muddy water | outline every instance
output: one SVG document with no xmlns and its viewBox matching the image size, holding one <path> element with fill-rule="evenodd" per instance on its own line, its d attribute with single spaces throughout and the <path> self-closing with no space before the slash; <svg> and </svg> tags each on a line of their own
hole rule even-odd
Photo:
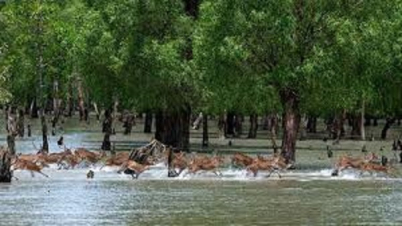
<svg viewBox="0 0 402 226">
<path fill-rule="evenodd" d="M 57 170 L 55 165 L 43 170 L 51 177 L 46 178 L 38 174 L 33 177 L 28 172 L 16 171 L 14 175 L 20 179 L 7 185 L 0 185 L 0 225 L 402 225 L 402 179 L 388 177 L 384 175 L 361 175 L 357 172 L 347 171 L 337 178 L 330 177 L 333 160 L 325 158 L 325 152 L 312 149 L 298 152 L 299 170 L 282 173 L 282 180 L 275 175 L 268 179 L 263 172 L 256 178 L 249 177 L 245 171 L 227 168 L 222 169 L 223 177 L 219 178 L 212 174 L 188 175 L 170 179 L 166 178 L 167 171 L 163 164 L 155 166 L 140 176 L 139 180 L 132 180 L 130 176 L 118 174 L 116 168 L 105 168 L 101 170 L 99 165 L 89 167 L 96 172 L 93 180 L 86 180 L 87 168 L 83 167 L 75 170 Z M 71 131 L 64 134 L 69 147 L 84 146 L 88 140 L 98 140 L 102 135 L 88 131 L 78 133 Z M 17 141 L 17 152 L 30 153 L 34 152 L 32 141 L 39 147 L 40 137 L 33 137 Z M 51 151 L 60 151 L 56 144 L 57 137 L 50 137 Z M 322 143 L 306 142 L 305 146 L 313 145 L 326 147 Z M 355 150 L 360 146 L 355 143 L 345 144 Z M 377 149 L 384 143 L 373 143 L 372 149 Z M 384 154 L 392 159 L 393 153 L 387 150 Z M 335 156 L 342 153 L 335 151 Z M 144 136 L 141 141 L 148 140 Z M 361 154 L 354 150 L 353 154 Z"/>
</svg>

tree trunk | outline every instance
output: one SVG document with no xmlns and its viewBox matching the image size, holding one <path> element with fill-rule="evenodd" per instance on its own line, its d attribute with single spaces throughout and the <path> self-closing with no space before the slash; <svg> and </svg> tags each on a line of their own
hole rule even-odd
<svg viewBox="0 0 402 226">
<path fill-rule="evenodd" d="M 8 133 L 9 129 L 9 124 L 7 123 L 9 119 L 9 110 L 10 106 L 6 106 L 4 109 L 5 128 Z"/>
<path fill-rule="evenodd" d="M 12 115 L 10 110 L 9 109 L 7 116 L 8 114 L 8 118 L 6 124 L 8 124 L 8 128 L 7 141 L 8 149 L 11 155 L 15 155 L 16 152 L 15 147 L 15 138 L 17 135 L 17 127 L 16 122 L 13 116 Z"/>
<path fill-rule="evenodd" d="M 340 138 L 344 135 L 345 131 L 344 130 L 344 124 L 346 117 L 346 110 L 343 110 L 342 113 L 337 116 L 335 116 L 334 125 L 335 126 L 334 131 L 334 136 L 335 142 L 333 143 L 339 143 Z"/>
<path fill-rule="evenodd" d="M 52 127 L 52 131 L 51 133 L 54 137 L 56 134 L 56 127 L 59 120 L 60 110 L 60 102 L 61 104 L 59 97 L 59 85 L 57 79 L 55 79 L 53 83 L 53 110 Z"/>
<path fill-rule="evenodd" d="M 112 134 L 116 134 L 116 129 L 117 119 L 118 105 L 119 103 L 116 99 L 114 102 L 112 116 Z"/>
<path fill-rule="evenodd" d="M 219 132 L 218 137 L 220 138 L 224 138 L 222 139 L 226 138 L 226 126 L 227 128 L 225 116 L 227 114 L 221 114 L 220 116 L 219 114 L 218 125 L 218 134 Z"/>
<path fill-rule="evenodd" d="M 21 109 L 20 108 L 17 120 L 17 132 L 20 137 L 24 137 L 25 130 L 24 125 L 24 111 Z"/>
<path fill-rule="evenodd" d="M 240 137 L 242 134 L 242 116 L 240 114 L 236 114 L 235 117 L 234 125 L 235 129 L 235 137 Z"/>
<path fill-rule="evenodd" d="M 209 143 L 208 128 L 208 116 L 205 114 L 203 114 L 202 125 L 203 123 L 203 132 L 202 147 L 208 147 Z"/>
<path fill-rule="evenodd" d="M 82 80 L 80 77 L 77 77 L 77 81 L 78 97 L 79 109 L 79 113 L 80 121 L 82 121 L 86 119 L 88 117 L 84 114 L 86 113 L 85 108 L 84 96 Z"/>
<path fill-rule="evenodd" d="M 379 118 L 375 117 L 373 119 L 373 126 L 378 126 L 378 119 Z"/>
<path fill-rule="evenodd" d="M 360 119 L 360 126 L 361 136 L 361 140 L 365 140 L 366 137 L 365 132 L 364 122 L 365 118 L 365 102 L 366 101 L 362 100 L 362 105 Z"/>
<path fill-rule="evenodd" d="M 131 134 L 132 128 L 135 123 L 135 119 L 134 114 L 130 113 L 128 113 L 125 117 L 123 127 L 125 128 L 124 133 L 124 135 L 128 135 Z"/>
<path fill-rule="evenodd" d="M 235 114 L 233 112 L 229 112 L 227 113 L 226 124 L 226 135 L 230 135 L 234 136 L 234 120 Z"/>
<path fill-rule="evenodd" d="M 73 115 L 74 109 L 73 91 L 73 86 L 71 80 L 69 83 L 67 95 L 66 108 L 66 114 L 64 114 L 68 117 L 71 117 Z"/>
<path fill-rule="evenodd" d="M 94 110 L 96 114 L 96 118 L 99 123 L 100 120 L 100 113 L 97 105 L 96 102 L 93 102 L 93 104 Z"/>
<path fill-rule="evenodd" d="M 9 152 L 5 150 L 0 150 L 0 183 L 10 183 L 12 178 L 12 173 L 10 169 L 11 165 L 11 156 Z"/>
<path fill-rule="evenodd" d="M 315 133 L 317 132 L 316 127 L 317 129 L 317 117 L 315 116 L 311 116 L 311 114 L 308 118 L 307 127 L 307 132 L 310 133 Z"/>
<path fill-rule="evenodd" d="M 249 119 L 250 121 L 250 126 L 249 131 L 248 138 L 256 138 L 257 134 L 258 124 L 258 115 L 256 114 L 251 114 Z"/>
<path fill-rule="evenodd" d="M 368 116 L 365 116 L 365 121 L 364 125 L 367 126 L 371 126 L 371 121 L 372 117 Z"/>
<path fill-rule="evenodd" d="M 33 100 L 30 107 L 30 117 L 33 118 L 37 118 L 39 117 L 38 113 L 38 109 L 37 102 L 36 100 Z"/>
<path fill-rule="evenodd" d="M 175 112 L 159 111 L 156 115 L 156 127 L 155 138 L 161 142 L 165 144 L 170 145 L 176 148 L 178 148 L 184 151 L 189 151 L 189 139 L 190 131 L 189 131 L 191 112 L 189 107 L 185 108 Z"/>
<path fill-rule="evenodd" d="M 29 122 L 28 121 L 27 130 L 27 136 L 30 137 L 31 137 L 32 133 L 31 132 L 31 126 Z"/>
<path fill-rule="evenodd" d="M 395 123 L 396 119 L 397 118 L 394 117 L 390 118 L 386 118 L 386 122 L 383 129 L 382 130 L 381 135 L 381 139 L 385 140 L 387 136 L 387 133 L 390 127 Z"/>
<path fill-rule="evenodd" d="M 297 137 L 300 121 L 299 104 L 299 100 L 297 94 L 293 90 L 285 89 L 280 92 L 281 101 L 283 106 L 284 111 L 283 116 L 284 126 L 281 155 L 285 158 L 287 162 L 294 162 L 295 160 L 296 143 Z"/>
<path fill-rule="evenodd" d="M 103 131 L 105 133 L 103 142 L 101 148 L 103 150 L 111 150 L 111 147 L 110 136 L 112 133 L 112 122 L 113 120 L 111 115 L 110 110 L 105 110 L 105 114 L 104 112 L 105 118 L 103 124 L 102 132 Z"/>
<path fill-rule="evenodd" d="M 362 135 L 362 128 L 361 124 L 363 124 L 363 122 L 361 116 L 362 115 L 353 115 L 355 116 L 351 116 L 350 120 L 351 120 L 352 127 L 352 131 L 351 132 L 352 138 L 358 139 L 360 137 L 361 139 Z"/>
<path fill-rule="evenodd" d="M 43 143 L 41 152 L 44 153 L 48 153 L 49 151 L 48 139 L 47 134 L 47 124 L 45 116 L 44 111 L 45 110 L 41 109 L 41 117 L 42 133 L 42 137 Z"/>
<path fill-rule="evenodd" d="M 145 120 L 144 125 L 144 133 L 151 133 L 152 131 L 152 124 L 153 116 L 151 112 L 146 112 Z"/>
</svg>

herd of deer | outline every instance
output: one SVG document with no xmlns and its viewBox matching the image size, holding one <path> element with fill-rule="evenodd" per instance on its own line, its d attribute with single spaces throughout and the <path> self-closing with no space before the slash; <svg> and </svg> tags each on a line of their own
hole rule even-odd
<svg viewBox="0 0 402 226">
<path fill-rule="evenodd" d="M 168 148 L 164 151 L 163 157 L 158 158 L 150 156 L 145 162 L 141 164 L 129 159 L 130 152 L 120 152 L 111 156 L 107 156 L 105 151 L 98 152 L 90 151 L 84 148 L 78 148 L 73 151 L 65 148 L 64 151 L 57 153 L 20 154 L 13 157 L 12 161 L 11 170 L 26 170 L 31 172 L 31 176 L 35 172 L 47 177 L 49 177 L 41 171 L 50 164 L 56 164 L 61 169 L 72 169 L 84 161 L 89 164 L 104 163 L 100 169 L 106 166 L 111 166 L 120 167 L 118 171 L 119 173 L 127 170 L 131 173 L 133 178 L 137 178 L 141 173 L 150 168 L 150 166 L 162 162 L 169 166 L 169 170 L 174 172 L 173 176 L 178 176 L 187 168 L 186 174 L 195 174 L 200 171 L 204 171 L 211 172 L 218 176 L 223 176 L 219 169 L 225 164 L 225 157 L 216 155 L 214 156 L 186 154 L 182 152 L 174 153 Z M 255 178 L 260 170 L 270 173 L 266 176 L 268 177 L 274 172 L 281 178 L 280 171 L 288 169 L 293 164 L 288 164 L 281 155 L 277 155 L 266 157 L 259 155 L 253 158 L 243 153 L 238 152 L 233 155 L 230 160 L 232 165 L 246 170 L 248 174 L 252 173 Z M 336 163 L 332 176 L 336 176 L 342 171 L 348 168 L 358 169 L 362 172 L 380 172 L 389 173 L 390 167 L 384 166 L 376 162 L 377 156 L 372 154 L 363 157 L 355 158 L 348 156 L 341 156 Z M 169 161 L 169 153 L 172 153 Z"/>
<path fill-rule="evenodd" d="M 335 165 L 334 171 L 332 172 L 332 176 L 336 176 L 342 171 L 346 169 L 354 169 L 359 170 L 362 175 L 364 172 L 368 172 L 371 174 L 380 172 L 388 174 L 393 170 L 393 168 L 385 163 L 381 163 L 378 161 L 378 157 L 373 153 L 371 153 L 367 155 L 362 157 L 359 157 L 341 156 L 338 160 Z"/>
</svg>

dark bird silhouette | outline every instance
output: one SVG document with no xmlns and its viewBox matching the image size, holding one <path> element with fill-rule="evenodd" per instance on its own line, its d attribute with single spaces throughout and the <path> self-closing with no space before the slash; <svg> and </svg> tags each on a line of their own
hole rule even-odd
<svg viewBox="0 0 402 226">
<path fill-rule="evenodd" d="M 64 140 L 63 136 L 61 136 L 57 142 L 57 143 L 59 146 L 63 146 Z"/>
</svg>

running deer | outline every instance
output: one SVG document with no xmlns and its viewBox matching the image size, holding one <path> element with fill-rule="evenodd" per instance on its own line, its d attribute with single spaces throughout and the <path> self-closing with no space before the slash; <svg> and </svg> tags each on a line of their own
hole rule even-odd
<svg viewBox="0 0 402 226">
<path fill-rule="evenodd" d="M 41 171 L 43 169 L 43 165 L 39 165 L 33 162 L 22 159 L 18 159 L 17 157 L 11 167 L 12 172 L 13 171 L 18 170 L 27 170 L 31 172 L 31 176 L 34 177 L 34 172 L 41 174 L 46 177 L 50 177 Z"/>
</svg>

